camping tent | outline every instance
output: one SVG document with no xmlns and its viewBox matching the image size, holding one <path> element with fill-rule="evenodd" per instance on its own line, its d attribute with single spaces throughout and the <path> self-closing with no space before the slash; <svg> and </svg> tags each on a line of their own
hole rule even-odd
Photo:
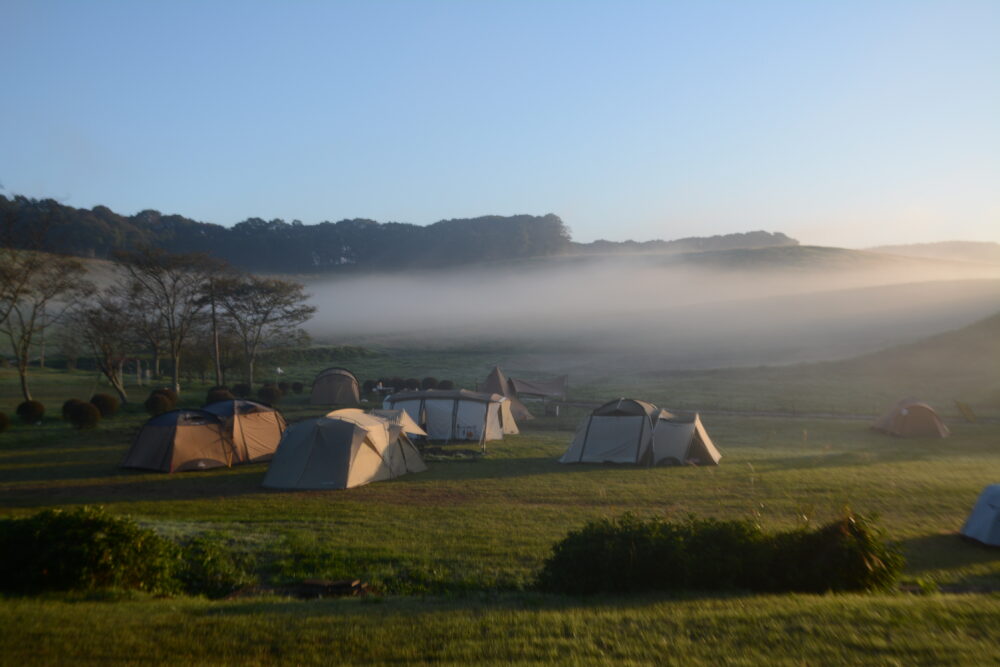
<svg viewBox="0 0 1000 667">
<path fill-rule="evenodd" d="M 122 462 L 121 467 L 147 469 L 165 472 L 179 472 L 229 466 L 237 459 L 236 448 L 225 432 L 222 421 L 215 415 L 204 410 L 181 409 L 164 413 L 148 420 L 138 433 Z"/>
<path fill-rule="evenodd" d="M 482 392 L 496 394 L 506 397 L 510 402 L 510 409 L 512 414 L 516 420 L 529 420 L 534 418 L 525 405 L 518 399 L 512 383 L 498 366 L 495 366 L 487 378 L 480 387 Z"/>
<path fill-rule="evenodd" d="M 204 410 L 216 415 L 222 422 L 226 433 L 235 445 L 236 457 L 233 463 L 252 463 L 270 460 L 287 425 L 282 415 L 271 407 L 249 400 L 237 399 L 216 402 L 205 406 Z"/>
<path fill-rule="evenodd" d="M 310 400 L 311 405 L 357 405 L 360 401 L 359 383 L 355 375 L 347 369 L 336 367 L 330 367 L 318 373 L 313 383 Z"/>
<path fill-rule="evenodd" d="M 976 504 L 961 531 L 961 535 L 991 546 L 1000 546 L 1000 484 L 994 484 L 986 487 L 980 495 Z"/>
<path fill-rule="evenodd" d="M 263 487 L 280 489 L 344 489 L 393 478 L 407 473 L 425 471 L 426 467 L 416 449 L 398 426 L 378 417 L 366 414 L 359 410 L 348 409 L 331 412 L 328 416 L 296 423 L 286 430 L 263 481 Z"/>
<path fill-rule="evenodd" d="M 900 401 L 890 410 L 875 422 L 871 428 L 887 434 L 906 437 L 935 437 L 944 438 L 949 436 L 950 432 L 930 406 L 911 398 L 907 398 Z"/>
<path fill-rule="evenodd" d="M 695 463 L 705 465 L 717 464 L 721 456 L 709 437 L 697 414 L 690 418 L 680 418 L 647 402 L 633 399 L 621 398 L 597 407 L 580 425 L 568 449 L 560 459 L 560 463 L 626 463 L 649 465 Z"/>
<path fill-rule="evenodd" d="M 399 425 L 408 437 L 427 437 L 426 431 L 422 428 L 409 416 L 407 412 L 401 409 L 396 410 L 386 409 L 374 409 L 370 413 L 387 421 L 391 424 Z"/>
<path fill-rule="evenodd" d="M 568 377 L 564 375 L 547 380 L 527 380 L 516 378 L 510 378 L 512 388 L 517 395 L 542 397 L 545 398 L 556 398 L 565 400 L 566 396 L 566 388 Z"/>
<path fill-rule="evenodd" d="M 657 421 L 653 431 L 652 456 L 652 465 L 682 465 L 686 464 L 707 465 L 718 465 L 721 455 L 714 445 L 703 425 L 698 414 L 688 418 L 664 415 L 665 411 L 661 411 L 661 416 Z"/>
<path fill-rule="evenodd" d="M 437 440 L 470 440 L 482 442 L 502 439 L 504 434 L 515 434 L 519 432 L 510 408 L 510 401 L 498 394 L 479 393 L 462 389 L 458 390 L 433 390 L 401 392 L 387 396 L 384 402 L 384 408 L 405 410 L 414 421 L 424 426 L 429 438 Z"/>
</svg>

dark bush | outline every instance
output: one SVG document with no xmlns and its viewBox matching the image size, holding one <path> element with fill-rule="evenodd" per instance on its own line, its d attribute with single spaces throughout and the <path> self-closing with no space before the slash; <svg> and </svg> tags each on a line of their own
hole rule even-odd
<svg viewBox="0 0 1000 667">
<path fill-rule="evenodd" d="M 158 393 L 168 398 L 171 403 L 171 407 L 175 407 L 178 401 L 178 395 L 172 388 L 166 387 L 154 389 L 151 393 Z"/>
<path fill-rule="evenodd" d="M 438 383 L 437 389 L 442 390 L 454 390 L 454 383 L 449 380 L 443 380 Z"/>
<path fill-rule="evenodd" d="M 185 592 L 195 595 L 203 595 L 210 598 L 221 598 L 243 587 L 257 583 L 246 560 L 240 557 L 227 547 L 221 537 L 198 536 L 182 546 L 183 565 L 178 574 L 178 578 Z"/>
<path fill-rule="evenodd" d="M 19 404 L 16 409 L 16 414 L 24 423 L 33 424 L 40 422 L 44 416 L 45 410 L 44 406 L 40 401 L 31 400 L 25 401 Z"/>
<path fill-rule="evenodd" d="M 102 415 L 99 409 L 91 403 L 81 402 L 77 405 L 74 405 L 69 412 L 68 419 L 73 426 L 78 429 L 86 429 L 95 428 L 101 420 Z"/>
<path fill-rule="evenodd" d="M 210 387 L 207 391 L 211 392 L 212 391 L 231 391 L 229 387 L 225 385 L 217 385 Z"/>
<path fill-rule="evenodd" d="M 291 390 L 291 385 L 287 382 L 282 381 L 277 384 L 278 389 L 282 392 L 282 395 L 287 395 Z"/>
<path fill-rule="evenodd" d="M 389 381 L 388 386 L 392 387 L 394 391 L 399 391 L 405 388 L 405 380 L 400 377 L 392 377 Z"/>
<path fill-rule="evenodd" d="M 297 394 L 302 394 L 304 390 L 304 386 L 302 382 L 295 381 L 291 384 L 291 388 L 293 393 Z"/>
<path fill-rule="evenodd" d="M 64 402 L 61 409 L 61 415 L 63 419 L 69 421 L 74 410 L 78 408 L 81 404 L 82 406 L 86 402 L 72 397 Z"/>
<path fill-rule="evenodd" d="M 9 426 L 10 421 L 8 416 L 4 413 L 0 411 L 0 433 L 4 432 Z"/>
<path fill-rule="evenodd" d="M 362 385 L 361 392 L 364 395 L 370 394 L 374 392 L 377 385 L 375 380 L 368 379 L 364 381 Z"/>
<path fill-rule="evenodd" d="M 231 392 L 240 398 L 245 398 L 251 395 L 252 391 L 251 385 L 244 383 L 239 383 L 234 385 Z"/>
<path fill-rule="evenodd" d="M 101 417 L 106 418 L 114 416 L 117 412 L 120 406 L 120 402 L 118 398 L 109 394 L 103 393 L 92 395 L 90 402 L 99 410 Z"/>
<path fill-rule="evenodd" d="M 257 391 L 257 396 L 260 401 L 269 405 L 277 404 L 280 400 L 281 396 L 280 390 L 276 387 L 272 385 L 264 385 Z"/>
<path fill-rule="evenodd" d="M 155 416 L 169 411 L 174 408 L 174 404 L 170 401 L 169 397 L 159 392 L 152 392 L 143 405 L 150 415 Z"/>
<path fill-rule="evenodd" d="M 437 389 L 438 387 L 438 381 L 435 377 L 423 377 L 420 384 L 420 388 L 424 390 Z"/>
<path fill-rule="evenodd" d="M 221 401 L 232 400 L 236 398 L 233 393 L 226 389 L 210 389 L 207 393 L 205 403 L 209 404 Z"/>
<path fill-rule="evenodd" d="M 16 593 L 34 593 L 46 591 L 117 589 L 132 589 L 166 593 L 175 589 L 174 574 L 179 564 L 177 546 L 149 530 L 141 528 L 131 519 L 109 515 L 103 508 L 85 506 L 71 511 L 47 510 L 30 517 L 17 519 L 0 519 L 0 590 Z"/>
<path fill-rule="evenodd" d="M 420 380 L 416 378 L 409 378 L 404 381 L 404 388 L 408 390 L 420 390 Z"/>
<path fill-rule="evenodd" d="M 784 592 L 812 592 L 891 589 L 905 563 L 898 550 L 884 541 L 883 535 L 870 519 L 849 513 L 837 521 L 815 530 L 804 529 L 766 535 L 753 522 L 690 519 L 672 523 L 661 519 L 641 520 L 628 513 L 620 518 L 593 521 L 556 544 L 538 576 L 537 584 L 542 590 L 571 594 L 616 593 L 658 590 L 746 590 Z"/>
</svg>

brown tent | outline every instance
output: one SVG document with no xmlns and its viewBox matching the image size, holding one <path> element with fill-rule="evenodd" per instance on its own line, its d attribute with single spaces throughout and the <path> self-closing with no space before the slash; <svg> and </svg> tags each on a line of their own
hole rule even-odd
<svg viewBox="0 0 1000 667">
<path fill-rule="evenodd" d="M 234 443 L 236 450 L 236 458 L 233 463 L 254 463 L 270 460 L 280 441 L 281 436 L 287 425 L 282 415 L 273 408 L 253 401 L 238 399 L 215 402 L 202 409 L 216 415 L 222 421 L 225 433 Z"/>
<path fill-rule="evenodd" d="M 499 367 L 495 366 L 487 378 L 478 389 L 482 392 L 504 396 L 509 400 L 511 413 L 516 420 L 529 420 L 534 418 L 528 409 L 517 397 L 517 392 L 514 390 L 512 381 L 508 379 Z"/>
<path fill-rule="evenodd" d="M 347 369 L 335 367 L 322 370 L 316 377 L 313 383 L 310 401 L 311 405 L 336 405 L 355 406 L 360 403 L 359 383 L 355 375 Z"/>
<path fill-rule="evenodd" d="M 213 413 L 194 409 L 180 409 L 159 415 L 148 420 L 137 435 L 121 464 L 122 467 L 154 470 L 169 473 L 231 466 L 237 458 L 236 449 L 233 443 L 225 433 L 222 421 Z"/>
<path fill-rule="evenodd" d="M 906 437 L 933 437 L 944 438 L 949 436 L 950 432 L 933 409 L 928 404 L 920 402 L 915 399 L 909 398 L 902 400 L 873 424 L 871 429 L 892 435 Z"/>
</svg>

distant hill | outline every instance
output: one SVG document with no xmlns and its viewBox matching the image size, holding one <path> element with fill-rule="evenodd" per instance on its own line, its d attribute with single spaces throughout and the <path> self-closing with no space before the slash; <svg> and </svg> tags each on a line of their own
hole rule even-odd
<svg viewBox="0 0 1000 667">
<path fill-rule="evenodd" d="M 683 253 L 793 246 L 798 245 L 798 241 L 780 232 L 754 231 L 706 237 L 688 237 L 670 241 L 654 240 L 643 242 L 631 241 L 617 242 L 598 240 L 591 243 L 570 243 L 568 252 L 584 254 L 597 253 L 604 254 L 627 253 Z"/>
<path fill-rule="evenodd" d="M 945 242 L 879 246 L 868 249 L 873 252 L 905 256 L 1000 264 L 1000 243 L 986 242 L 948 241 Z"/>
</svg>

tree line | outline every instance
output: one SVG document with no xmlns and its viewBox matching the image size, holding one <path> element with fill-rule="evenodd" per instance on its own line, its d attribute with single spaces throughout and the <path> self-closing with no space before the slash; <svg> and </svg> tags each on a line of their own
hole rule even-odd
<svg viewBox="0 0 1000 667">
<path fill-rule="evenodd" d="M 173 391 L 180 393 L 182 359 L 207 352 L 213 363 L 217 386 L 225 383 L 226 369 L 241 368 L 246 382 L 254 384 L 256 362 L 264 348 L 274 344 L 302 344 L 307 334 L 299 327 L 313 315 L 315 308 L 307 304 L 303 285 L 292 281 L 259 277 L 239 271 L 226 262 L 202 253 L 173 253 L 150 246 L 113 252 L 114 268 L 112 279 L 102 288 L 88 280 L 85 267 L 77 258 L 43 251 L 54 233 L 43 217 L 18 244 L 11 242 L 17 220 L 6 211 L 0 220 L 0 334 L 9 343 L 25 400 L 30 401 L 29 370 L 32 355 L 48 330 L 57 329 L 74 344 L 81 344 L 90 349 L 98 368 L 123 401 L 127 401 L 124 378 L 126 360 L 149 356 L 151 376 L 159 376 L 161 360 L 169 360 Z"/>
</svg>

